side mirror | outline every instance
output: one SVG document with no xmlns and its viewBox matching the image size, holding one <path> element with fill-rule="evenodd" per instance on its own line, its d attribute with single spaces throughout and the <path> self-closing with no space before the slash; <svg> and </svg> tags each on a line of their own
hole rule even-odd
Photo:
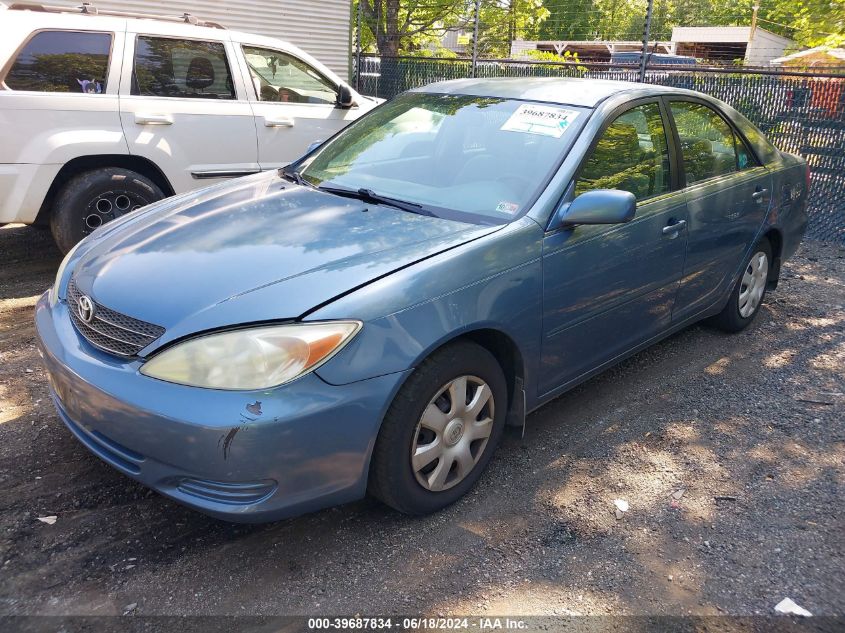
<svg viewBox="0 0 845 633">
<path fill-rule="evenodd" d="M 582 224 L 587 225 L 610 224 L 616 224 L 628 222 L 634 218 L 636 211 L 636 199 L 633 193 L 620 190 L 598 189 L 585 192 L 570 203 L 562 205 L 558 212 L 558 224 Z"/>
<path fill-rule="evenodd" d="M 345 84 L 339 84 L 336 103 L 338 107 L 346 109 L 350 108 L 356 105 L 354 99 L 351 89 Z"/>
<path fill-rule="evenodd" d="M 324 143 L 324 140 L 317 140 L 308 145 L 308 146 L 305 152 L 306 155 L 311 153 L 314 150 Z"/>
</svg>

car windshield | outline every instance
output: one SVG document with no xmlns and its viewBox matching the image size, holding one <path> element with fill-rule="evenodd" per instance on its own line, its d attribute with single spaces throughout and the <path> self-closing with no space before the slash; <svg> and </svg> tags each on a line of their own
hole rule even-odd
<svg viewBox="0 0 845 633">
<path fill-rule="evenodd" d="M 574 107 L 501 98 L 423 93 L 406 93 L 387 103 L 349 127 L 298 166 L 305 181 L 329 190 L 362 191 L 413 203 L 429 214 L 472 222 L 501 223 L 513 220 L 531 204 L 558 165 L 575 132 L 586 117 L 585 111 Z"/>
</svg>

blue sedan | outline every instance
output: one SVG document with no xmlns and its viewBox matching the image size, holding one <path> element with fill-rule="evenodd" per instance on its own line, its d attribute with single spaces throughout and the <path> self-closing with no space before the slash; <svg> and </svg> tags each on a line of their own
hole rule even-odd
<svg viewBox="0 0 845 633">
<path fill-rule="evenodd" d="M 158 202 L 97 230 L 66 256 L 51 290 L 39 300 L 35 322 L 58 414 L 78 440 L 117 470 L 190 507 L 234 522 L 272 520 L 372 495 L 404 513 L 421 514 L 438 510 L 462 497 L 481 477 L 507 425 L 524 426 L 526 414 L 644 347 L 703 319 L 733 333 L 752 322 L 767 292 L 776 286 L 782 262 L 796 251 L 805 228 L 809 175 L 804 159 L 778 151 L 747 119 L 724 103 L 691 91 L 620 82 L 562 79 L 449 81 L 410 91 L 383 105 L 283 170 L 263 173 Z"/>
</svg>

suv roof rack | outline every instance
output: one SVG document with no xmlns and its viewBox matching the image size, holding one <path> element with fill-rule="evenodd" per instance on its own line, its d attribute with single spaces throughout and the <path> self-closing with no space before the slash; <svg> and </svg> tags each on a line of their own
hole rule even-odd
<svg viewBox="0 0 845 633">
<path fill-rule="evenodd" d="M 220 29 L 226 28 L 218 23 L 200 20 L 191 14 L 185 13 L 181 16 L 174 16 L 107 10 L 98 9 L 93 3 L 84 2 L 78 7 L 69 7 L 31 3 L 13 3 L 7 7 L 11 10 L 24 10 L 51 13 L 78 13 L 88 15 L 97 15 L 138 19 L 148 19 L 173 22 L 181 22 L 197 26 Z"/>
</svg>

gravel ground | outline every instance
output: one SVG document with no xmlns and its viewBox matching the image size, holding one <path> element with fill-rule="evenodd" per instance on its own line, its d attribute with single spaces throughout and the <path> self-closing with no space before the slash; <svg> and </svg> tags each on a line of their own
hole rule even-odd
<svg viewBox="0 0 845 633">
<path fill-rule="evenodd" d="M 130 604 L 137 614 L 324 614 L 328 613 L 519 614 L 768 614 L 787 595 L 816 615 L 845 615 L 845 280 L 845 248 L 809 242 L 785 268 L 779 290 L 770 296 L 750 330 L 734 336 L 695 326 L 640 354 L 530 415 L 526 436 L 508 435 L 475 492 L 446 511 L 421 519 L 403 517 L 370 500 L 264 526 L 237 526 L 213 520 L 156 495 L 106 466 L 75 441 L 53 413 L 34 340 L 33 304 L 51 282 L 59 260 L 46 230 L 8 226 L 0 234 L 0 614 L 122 614 Z M 627 500 L 630 509 L 617 520 L 615 499 Z M 56 514 L 53 526 L 36 518 Z"/>
</svg>

